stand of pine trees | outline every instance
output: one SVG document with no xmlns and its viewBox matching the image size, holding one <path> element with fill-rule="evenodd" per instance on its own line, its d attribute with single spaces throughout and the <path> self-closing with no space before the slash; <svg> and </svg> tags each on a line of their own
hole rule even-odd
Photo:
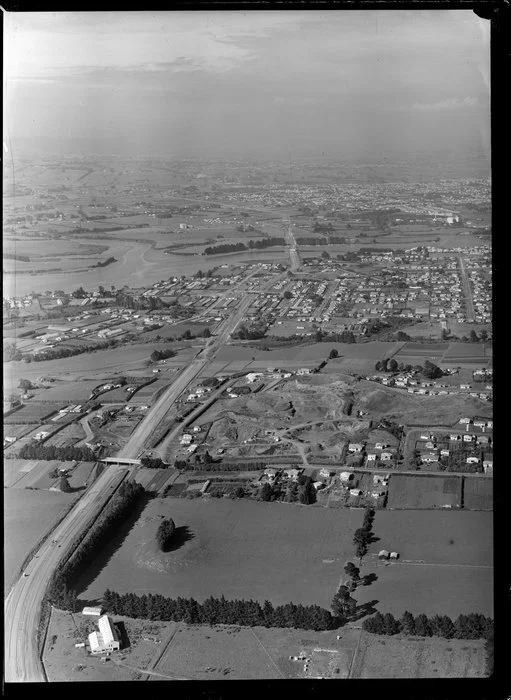
<svg viewBox="0 0 511 700">
<path fill-rule="evenodd" d="M 197 623 L 212 624 L 236 624 L 246 626 L 258 626 L 301 629 L 320 631 L 335 629 L 338 625 L 338 620 L 327 610 L 316 605 L 303 606 L 290 603 L 284 605 L 274 606 L 268 600 L 262 605 L 254 600 L 226 600 L 224 596 L 217 598 L 211 597 L 200 603 L 192 598 L 167 598 L 161 595 L 150 595 L 120 594 L 106 589 L 103 599 L 103 607 L 112 614 L 152 620 L 171 621 L 183 621 L 189 624 Z"/>
<path fill-rule="evenodd" d="M 382 635 L 393 635 L 401 633 L 426 637 L 436 636 L 451 639 L 477 639 L 484 638 L 488 640 L 493 640 L 493 619 L 480 614 L 474 613 L 466 615 L 460 614 L 454 622 L 449 616 L 437 615 L 431 617 L 421 614 L 415 617 L 406 610 L 398 621 L 391 613 L 382 614 L 378 612 L 363 622 L 362 626 L 365 631 Z"/>
<path fill-rule="evenodd" d="M 81 541 L 77 543 L 75 550 L 68 559 L 61 564 L 53 576 L 48 589 L 47 598 L 50 603 L 62 609 L 74 611 L 77 603 L 76 592 L 71 588 L 73 581 L 93 557 L 95 552 L 111 538 L 112 529 L 119 526 L 145 491 L 141 485 L 132 481 L 124 481 L 116 493 Z"/>
</svg>

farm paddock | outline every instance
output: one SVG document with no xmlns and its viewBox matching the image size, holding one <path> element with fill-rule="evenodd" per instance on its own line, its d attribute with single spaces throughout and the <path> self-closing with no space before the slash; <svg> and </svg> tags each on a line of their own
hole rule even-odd
<svg viewBox="0 0 511 700">
<path fill-rule="evenodd" d="M 362 521 L 362 512 L 355 510 L 336 511 L 332 509 L 316 508 L 312 512 L 308 506 L 280 503 L 263 503 L 247 500 L 215 499 L 209 501 L 167 497 L 151 499 L 140 515 L 135 514 L 119 531 L 111 542 L 91 564 L 87 573 L 77 582 L 76 587 L 80 597 L 89 600 L 99 599 L 106 589 L 142 594 L 151 592 L 173 597 L 182 596 L 203 600 L 211 595 L 229 598 L 252 598 L 263 602 L 267 598 L 274 604 L 296 603 L 315 604 L 328 608 L 339 581 L 344 564 L 353 554 L 352 536 Z M 179 547 L 165 554 L 157 549 L 155 535 L 161 516 L 172 518 L 180 532 Z"/>
<path fill-rule="evenodd" d="M 77 499 L 77 493 L 66 494 L 61 492 L 38 491 L 4 488 L 4 524 L 5 528 L 4 541 L 4 583 L 6 591 L 10 587 L 16 574 L 24 559 L 43 537 L 48 533 Z"/>
<path fill-rule="evenodd" d="M 349 627 L 343 628 L 338 641 L 339 630 L 331 632 L 317 632 L 288 629 L 245 628 L 223 625 L 214 626 L 139 620 L 118 616 L 111 617 L 123 630 L 126 645 L 105 664 L 82 648 L 75 648 L 75 643 L 84 642 L 90 632 L 97 627 L 97 620 L 53 608 L 43 655 L 43 662 L 50 681 L 104 681 L 143 680 L 162 681 L 180 679 L 209 681 L 226 680 L 346 678 L 435 678 L 483 677 L 484 673 L 484 645 L 483 641 L 447 640 L 438 638 L 424 639 L 416 637 L 380 637 Z M 297 656 L 304 656 L 310 660 L 306 668 L 304 660 L 290 660 Z"/>
</svg>

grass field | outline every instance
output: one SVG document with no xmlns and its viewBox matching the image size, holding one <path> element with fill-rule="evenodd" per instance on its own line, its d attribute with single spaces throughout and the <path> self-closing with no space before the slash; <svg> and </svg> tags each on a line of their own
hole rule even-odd
<svg viewBox="0 0 511 700">
<path fill-rule="evenodd" d="M 387 507 L 391 509 L 410 509 L 441 508 L 446 505 L 461 507 L 461 499 L 462 481 L 460 477 L 446 476 L 433 477 L 429 476 L 412 476 L 392 473 L 389 485 L 389 493 Z"/>
<path fill-rule="evenodd" d="M 263 601 L 268 598 L 275 604 L 292 601 L 296 603 L 314 603 L 328 607 L 338 584 L 344 562 L 352 553 L 352 533 L 361 524 L 361 511 L 335 512 L 331 510 L 290 505 L 225 500 L 201 501 L 168 498 L 151 500 L 136 521 L 128 522 L 92 565 L 77 586 L 81 596 L 87 599 L 99 598 L 107 587 L 122 591 L 139 593 L 150 592 L 173 596 L 193 596 L 200 601 L 211 595 L 224 595 L 228 598 L 245 597 Z M 155 534 L 161 515 L 172 517 L 177 527 L 189 528 L 182 531 L 182 546 L 164 555 L 156 547 Z"/>
<path fill-rule="evenodd" d="M 493 510 L 493 489 L 494 491 L 493 479 L 489 477 L 465 477 L 464 482 L 464 508 L 474 510 Z"/>
<path fill-rule="evenodd" d="M 30 402 L 10 416 L 4 417 L 4 423 L 7 424 L 11 423 L 18 424 L 29 424 L 38 423 L 57 412 L 61 408 L 66 404 L 58 403 L 34 403 Z"/>
<path fill-rule="evenodd" d="M 373 526 L 374 534 L 381 539 L 371 545 L 361 569 L 362 576 L 373 571 L 379 579 L 369 587 L 362 587 L 357 590 L 356 597 L 360 604 L 377 599 L 377 609 L 383 612 L 388 611 L 400 616 L 406 609 L 415 614 L 445 614 L 455 617 L 460 613 L 479 612 L 493 616 L 492 514 L 483 512 L 378 511 Z M 399 552 L 400 557 L 397 562 L 383 563 L 378 561 L 377 554 L 382 549 Z"/>
<path fill-rule="evenodd" d="M 26 556 L 75 500 L 77 495 L 46 491 L 29 491 L 17 489 L 4 489 L 4 583 L 6 590 L 13 581 L 13 577 Z"/>
</svg>

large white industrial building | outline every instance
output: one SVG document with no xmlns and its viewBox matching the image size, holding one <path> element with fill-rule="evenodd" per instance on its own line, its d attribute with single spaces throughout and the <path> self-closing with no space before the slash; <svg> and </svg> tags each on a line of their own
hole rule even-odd
<svg viewBox="0 0 511 700">
<path fill-rule="evenodd" d="M 119 634 L 115 626 L 110 620 L 107 615 L 102 615 L 98 621 L 99 631 L 91 633 L 89 637 L 90 650 L 92 654 L 99 654 L 107 652 L 116 651 L 120 650 L 120 641 Z"/>
</svg>

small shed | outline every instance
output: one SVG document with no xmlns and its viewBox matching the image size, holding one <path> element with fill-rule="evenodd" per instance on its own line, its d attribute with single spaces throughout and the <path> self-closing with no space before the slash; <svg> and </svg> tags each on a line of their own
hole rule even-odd
<svg viewBox="0 0 511 700">
<path fill-rule="evenodd" d="M 89 615 L 96 616 L 100 617 L 102 613 L 102 608 L 100 607 L 84 607 L 82 611 L 83 616 L 84 615 Z"/>
<path fill-rule="evenodd" d="M 389 552 L 386 550 L 381 550 L 378 555 L 379 559 L 386 560 L 390 557 Z"/>
<path fill-rule="evenodd" d="M 399 553 L 394 551 L 390 553 L 390 559 L 395 560 L 397 560 L 399 557 Z"/>
</svg>

